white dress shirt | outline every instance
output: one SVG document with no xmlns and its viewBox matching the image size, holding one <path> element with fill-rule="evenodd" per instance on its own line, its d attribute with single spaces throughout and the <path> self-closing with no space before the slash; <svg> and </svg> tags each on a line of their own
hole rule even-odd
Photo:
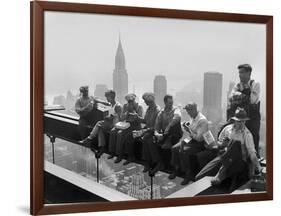
<svg viewBox="0 0 281 216">
<path fill-rule="evenodd" d="M 234 87 L 231 92 L 230 97 L 231 98 L 235 92 L 239 91 L 243 91 L 243 89 L 248 88 L 252 89 L 251 90 L 250 101 L 251 104 L 257 104 L 259 102 L 260 98 L 260 84 L 257 82 L 253 80 L 251 85 L 250 86 L 251 80 L 248 80 L 250 81 L 246 84 L 240 82 L 234 86 Z"/>
</svg>

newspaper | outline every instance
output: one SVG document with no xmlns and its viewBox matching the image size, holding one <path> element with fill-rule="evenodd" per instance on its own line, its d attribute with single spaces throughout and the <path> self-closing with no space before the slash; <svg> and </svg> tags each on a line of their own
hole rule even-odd
<svg viewBox="0 0 281 216">
<path fill-rule="evenodd" d="M 215 139 L 211 131 L 209 130 L 203 134 L 203 137 L 207 145 L 210 145 L 214 143 L 215 141 Z"/>
</svg>

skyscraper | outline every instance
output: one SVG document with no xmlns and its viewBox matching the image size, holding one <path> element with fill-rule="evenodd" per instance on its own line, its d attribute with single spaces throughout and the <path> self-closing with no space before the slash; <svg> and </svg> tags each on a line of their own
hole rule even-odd
<svg viewBox="0 0 281 216">
<path fill-rule="evenodd" d="M 141 199 L 143 195 L 143 190 L 146 186 L 144 179 L 144 174 L 142 173 L 136 173 L 132 176 L 132 180 L 129 187 L 129 196 L 135 197 L 136 198 Z"/>
<path fill-rule="evenodd" d="M 108 89 L 106 85 L 104 84 L 97 84 L 94 92 L 94 96 L 102 99 L 105 99 L 105 93 Z"/>
<path fill-rule="evenodd" d="M 162 108 L 164 107 L 164 103 L 163 99 L 164 97 L 167 93 L 167 81 L 165 76 L 163 75 L 156 75 L 154 79 L 154 88 L 155 100 L 158 105 Z"/>
<path fill-rule="evenodd" d="M 204 73 L 204 85 L 203 106 L 203 112 L 209 121 L 211 121 L 214 125 L 222 120 L 222 79 L 223 77 L 221 73 L 215 72 L 208 72 Z"/>
<path fill-rule="evenodd" d="M 151 197 L 151 186 L 149 185 L 145 187 L 142 191 L 143 195 L 142 193 L 142 199 L 145 200 L 150 199 Z M 161 199 L 161 189 L 159 185 L 154 184 L 153 187 L 153 199 Z"/>
<path fill-rule="evenodd" d="M 115 67 L 113 73 L 113 89 L 116 93 L 116 97 L 119 102 L 124 102 L 125 100 L 124 98 L 125 96 L 128 92 L 128 76 L 125 63 L 125 57 L 121 42 L 120 38 L 119 36 L 119 41 L 118 46 L 115 57 Z"/>
</svg>

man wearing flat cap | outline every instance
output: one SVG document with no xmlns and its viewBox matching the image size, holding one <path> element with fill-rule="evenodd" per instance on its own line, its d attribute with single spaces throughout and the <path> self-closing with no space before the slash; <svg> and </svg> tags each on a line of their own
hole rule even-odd
<svg viewBox="0 0 281 216">
<path fill-rule="evenodd" d="M 77 100 L 75 104 L 75 109 L 76 113 L 80 116 L 79 121 L 78 129 L 80 134 L 81 138 L 82 139 L 86 138 L 89 132 L 88 131 L 87 126 L 91 125 L 90 119 L 89 115 L 93 108 L 95 104 L 95 101 L 93 97 L 91 96 L 89 96 L 89 90 L 88 86 L 82 86 L 79 88 L 80 92 L 80 96 Z"/>
<path fill-rule="evenodd" d="M 260 157 L 259 153 L 260 125 L 260 118 L 261 120 L 260 111 L 260 84 L 251 78 L 252 69 L 251 65 L 247 64 L 243 64 L 238 66 L 240 82 L 235 85 L 229 97 L 228 109 L 227 110 L 227 120 L 234 116 L 235 110 L 239 107 L 244 108 L 248 115 L 250 119 L 246 124 L 247 127 L 251 132 L 253 136 L 255 147 L 258 157 Z"/>
<path fill-rule="evenodd" d="M 109 159 L 113 158 L 115 154 L 117 157 L 115 161 L 115 163 L 119 163 L 122 159 L 124 157 L 125 151 L 125 145 L 126 139 L 130 133 L 134 130 L 140 130 L 141 128 L 141 124 L 139 120 L 142 116 L 143 114 L 143 110 L 142 106 L 137 103 L 135 99 L 136 99 L 136 95 L 132 93 L 126 95 L 125 98 L 127 102 L 127 103 L 123 105 L 123 109 L 121 114 L 120 121 L 125 122 L 127 122 L 131 125 L 127 128 L 123 129 L 119 129 L 116 127 L 113 128 L 110 133 L 109 144 Z"/>
<path fill-rule="evenodd" d="M 138 117 L 140 123 L 145 124 L 144 128 L 140 130 L 136 130 L 128 136 L 127 141 L 125 144 L 125 148 L 128 155 L 128 160 L 123 164 L 126 165 L 130 162 L 135 160 L 135 156 L 134 152 L 135 152 L 134 138 L 138 138 L 138 140 L 141 140 L 143 144 L 142 147 L 142 158 L 145 162 L 145 165 L 144 172 L 147 172 L 149 170 L 149 166 L 152 162 L 152 160 L 154 153 L 154 148 L 153 150 L 154 145 L 152 145 L 153 141 L 153 137 L 155 125 L 155 123 L 157 116 L 160 111 L 160 106 L 158 106 L 155 102 L 155 97 L 154 93 L 149 92 L 145 92 L 142 97 L 145 103 L 148 107 L 145 113 L 144 117 Z"/>
<path fill-rule="evenodd" d="M 243 108 L 238 107 L 235 112 L 234 116 L 231 119 L 235 122 L 228 125 L 223 129 L 219 135 L 218 141 L 217 143 L 219 148 L 223 150 L 223 153 L 210 162 L 197 174 L 196 179 L 197 180 L 206 176 L 215 176 L 211 181 L 212 185 L 217 185 L 227 178 L 235 177 L 235 175 L 245 176 L 249 178 L 253 177 L 256 171 L 260 172 L 261 168 L 257 157 L 252 134 L 245 125 L 249 119 L 246 112 Z"/>
<path fill-rule="evenodd" d="M 174 146 L 173 145 L 172 152 L 171 164 L 174 169 L 172 174 L 169 177 L 169 179 L 174 179 L 178 173 L 183 172 L 185 173 L 184 179 L 181 184 L 185 185 L 189 183 L 189 181 L 193 180 L 197 171 L 198 163 L 203 159 L 208 161 L 205 164 L 211 160 L 216 156 L 216 152 L 213 152 L 212 149 L 205 142 L 203 134 L 208 133 L 208 121 L 202 113 L 197 110 L 197 104 L 193 102 L 189 102 L 184 108 L 190 117 L 191 118 L 190 122 L 182 124 L 187 133 L 187 137 Z M 203 156 L 198 157 L 199 154 Z"/>
</svg>

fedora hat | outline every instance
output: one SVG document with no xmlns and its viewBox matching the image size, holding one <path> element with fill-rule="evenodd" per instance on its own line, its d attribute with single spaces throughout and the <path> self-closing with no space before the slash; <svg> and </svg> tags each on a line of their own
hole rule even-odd
<svg viewBox="0 0 281 216">
<path fill-rule="evenodd" d="M 235 112 L 235 113 L 234 117 L 230 118 L 236 121 L 245 121 L 249 120 L 248 115 L 247 117 L 247 112 L 242 108 L 238 107 Z"/>
</svg>

